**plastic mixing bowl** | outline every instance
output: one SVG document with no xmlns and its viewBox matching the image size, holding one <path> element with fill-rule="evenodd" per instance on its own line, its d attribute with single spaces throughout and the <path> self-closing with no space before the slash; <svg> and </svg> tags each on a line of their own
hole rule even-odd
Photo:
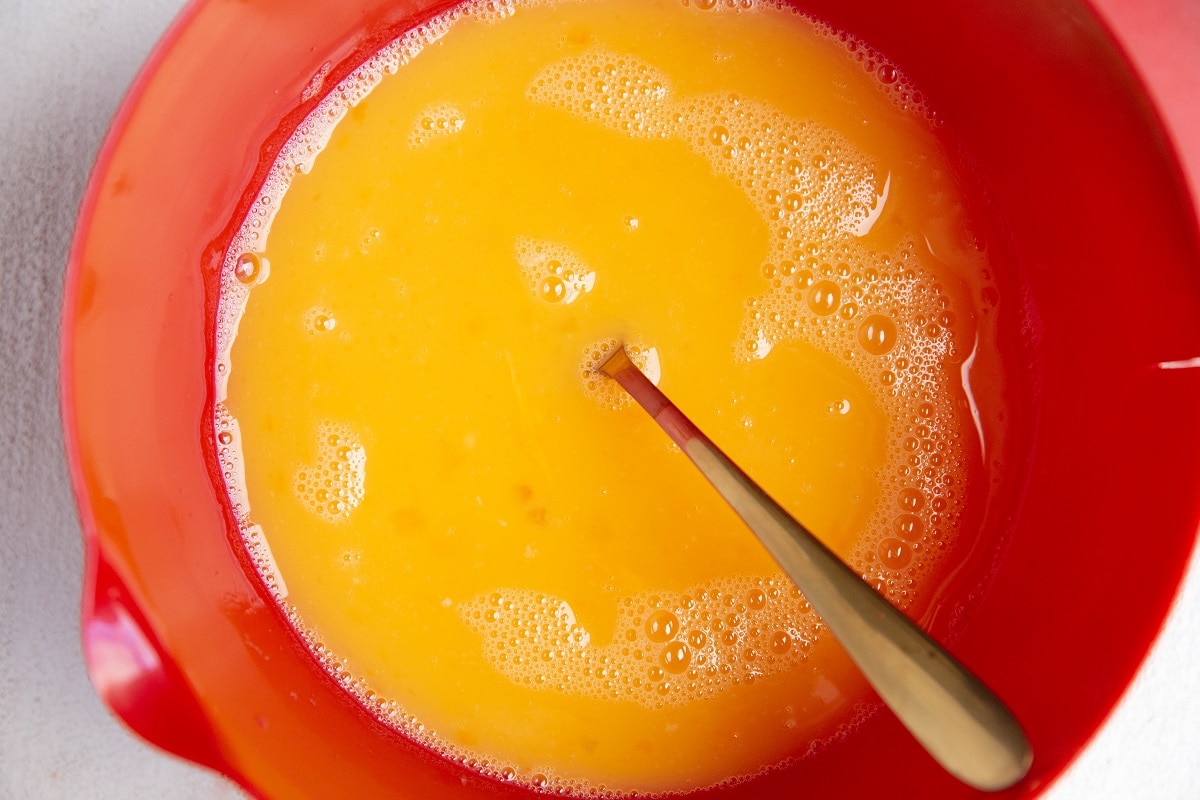
<svg viewBox="0 0 1200 800">
<path fill-rule="evenodd" d="M 308 83 L 328 63 L 330 87 L 382 45 L 446 4 L 400 1 L 199 0 L 187 7 L 131 88 L 100 154 L 80 215 L 68 273 L 63 325 L 62 397 L 68 454 L 88 550 L 83 626 L 88 667 L 99 694 L 130 727 L 160 747 L 219 770 L 263 797 L 525 797 L 530 792 L 487 780 L 406 740 L 363 711 L 313 660 L 256 577 L 230 512 L 212 442 L 212 344 L 218 268 L 231 236 L 279 148 L 320 96 L 300 100 Z M 1008 502 L 988 515 L 1005 547 L 989 552 L 995 573 L 960 620 L 931 619 L 934 630 L 955 630 L 950 648 L 1005 698 L 1026 727 L 1037 757 L 1030 773 L 1007 797 L 1033 797 L 1074 758 L 1125 689 L 1161 624 L 1196 536 L 1200 507 L 1200 369 L 1163 369 L 1200 356 L 1200 247 L 1192 201 L 1151 99 L 1093 11 L 1082 2 L 806 0 L 806 9 L 888 53 L 922 87 L 1004 234 L 994 242 L 1003 311 L 1018 347 L 1022 440 Z M 916 796 L 944 800 L 977 794 L 941 772 L 886 712 L 835 745 L 748 783 L 707 792 L 721 798 Z"/>
</svg>

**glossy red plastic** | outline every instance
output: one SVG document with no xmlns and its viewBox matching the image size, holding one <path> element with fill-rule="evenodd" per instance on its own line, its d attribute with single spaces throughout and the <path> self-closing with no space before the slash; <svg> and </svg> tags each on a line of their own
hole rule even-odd
<svg viewBox="0 0 1200 800">
<path fill-rule="evenodd" d="M 68 272 L 63 319 L 62 400 L 68 456 L 88 547 L 82 636 L 96 690 L 131 728 L 160 747 L 221 771 L 261 797 L 447 798 L 529 796 L 447 762 L 385 728 L 360 708 L 313 661 L 261 586 L 240 544 L 214 464 L 209 371 L 216 271 L 232 231 L 282 143 L 314 102 L 299 100 L 310 79 L 329 61 L 331 86 L 383 43 L 446 5 L 406 1 L 198 0 L 179 17 L 131 89 L 99 157 L 83 204 Z M 1200 246 L 1192 198 L 1150 98 L 1092 9 L 1080 2 L 806 0 L 805 8 L 889 53 L 924 90 L 989 200 L 987 213 L 1002 224 L 1007 313 L 1018 328 L 1028 424 L 1021 462 L 1008 465 L 1024 487 L 995 522 L 1010 534 L 990 585 L 958 629 L 951 649 L 1008 701 L 1027 729 L 1037 757 L 1028 778 L 1001 797 L 1033 797 L 1072 760 L 1114 705 L 1157 634 L 1196 538 L 1200 509 L 1200 370 L 1185 366 L 1200 355 Z M 850 737 L 782 771 L 707 796 L 727 798 L 840 797 L 892 796 L 955 800 L 978 794 L 941 773 L 888 714 L 878 714 Z M 1133 40 L 1153 43 L 1154 25 L 1200 24 L 1193 14 L 1139 21 Z M 1182 131 L 1181 145 L 1200 153 L 1200 130 Z M 1157 97 L 1165 107 L 1194 101 L 1177 90 Z M 1115 19 L 1126 0 L 1102 0 Z"/>
</svg>

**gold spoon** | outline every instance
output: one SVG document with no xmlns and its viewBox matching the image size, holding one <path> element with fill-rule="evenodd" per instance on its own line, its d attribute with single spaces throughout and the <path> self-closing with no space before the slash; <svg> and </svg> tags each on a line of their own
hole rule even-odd
<svg viewBox="0 0 1200 800">
<path fill-rule="evenodd" d="M 655 419 L 757 536 L 810 603 L 884 701 L 919 742 L 942 767 L 968 785 L 987 792 L 1009 788 L 1026 775 L 1032 761 L 1032 750 L 1019 724 L 1000 700 L 975 676 L 863 580 L 739 468 L 640 371 L 621 347 L 599 370 L 614 379 Z"/>
</svg>

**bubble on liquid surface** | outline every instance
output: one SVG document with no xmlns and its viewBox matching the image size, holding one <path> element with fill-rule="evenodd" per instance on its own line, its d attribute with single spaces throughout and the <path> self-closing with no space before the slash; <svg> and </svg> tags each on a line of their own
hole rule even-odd
<svg viewBox="0 0 1200 800">
<path fill-rule="evenodd" d="M 256 285 L 265 281 L 269 274 L 269 261 L 256 252 L 246 252 L 239 256 L 234 263 L 233 272 L 235 278 L 242 284 L 248 286 Z"/>
<path fill-rule="evenodd" d="M 916 542 L 921 541 L 924 531 L 924 524 L 921 518 L 915 514 L 911 513 L 904 513 L 897 516 L 893 519 L 893 530 L 900 538 L 910 542 Z"/>
<path fill-rule="evenodd" d="M 840 305 L 841 289 L 834 281 L 825 280 L 817 283 L 810 288 L 807 297 L 808 306 L 814 314 L 825 316 L 833 313 Z"/>
<path fill-rule="evenodd" d="M 244 462 L 240 456 L 240 425 L 223 403 L 217 403 L 214 408 L 213 424 L 218 446 L 217 456 L 224 478 L 232 510 L 241 524 L 249 524 L 250 514 L 250 504 L 246 488 L 245 469 Z"/>
<path fill-rule="evenodd" d="M 877 547 L 877 552 L 880 560 L 887 569 L 897 570 L 902 569 L 911 563 L 913 555 L 911 544 L 895 538 L 884 538 Z"/>
<path fill-rule="evenodd" d="M 303 328 L 309 335 L 318 335 L 332 333 L 337 327 L 337 319 L 332 310 L 324 306 L 315 306 L 306 310 L 301 318 Z"/>
<path fill-rule="evenodd" d="M 557 242 L 526 237 L 518 237 L 515 243 L 515 255 L 523 278 L 533 294 L 548 303 L 566 305 L 574 302 L 582 295 L 591 291 L 596 284 L 596 273 L 588 267 L 581 257 L 569 248 Z"/>
<path fill-rule="evenodd" d="M 584 391 L 593 400 L 605 408 L 616 410 L 630 406 L 634 402 L 628 394 L 614 379 L 598 370 L 623 346 L 629 358 L 654 385 L 658 385 L 662 374 L 662 367 L 657 348 L 647 346 L 638 338 L 623 343 L 613 337 L 590 344 L 585 347 L 579 368 L 579 372 Z"/>
<path fill-rule="evenodd" d="M 296 496 L 308 511 L 330 522 L 345 522 L 359 506 L 365 495 L 366 452 L 358 436 L 349 426 L 326 421 L 318 425 L 315 438 L 315 461 L 298 468 L 294 474 L 293 485 Z"/>
<path fill-rule="evenodd" d="M 787 671 L 806 660 L 808 650 L 818 635 L 819 622 L 799 592 L 782 576 L 771 578 L 732 578 L 690 587 L 683 592 L 642 593 L 618 599 L 614 638 L 608 642 L 597 642 L 566 600 L 548 594 L 519 589 L 499 589 L 459 605 L 459 617 L 480 636 L 485 656 L 493 667 L 519 684 L 589 697 L 629 700 L 652 708 L 681 705 L 717 695 L 734 687 Z"/>
<path fill-rule="evenodd" d="M 408 136 L 408 146 L 413 149 L 418 149 L 427 145 L 433 140 L 453 135 L 462 131 L 466 123 L 466 118 L 454 104 L 442 102 L 428 106 L 419 113 L 414 121 Z"/>
<path fill-rule="evenodd" d="M 645 624 L 646 636 L 653 642 L 663 643 L 672 640 L 675 636 L 679 629 L 679 620 L 672 612 L 660 609 L 650 614 Z"/>
<path fill-rule="evenodd" d="M 897 326 L 888 316 L 881 314 L 871 314 L 860 324 L 858 331 L 858 342 L 868 353 L 878 356 L 886 354 L 894 348 L 897 334 Z"/>
</svg>

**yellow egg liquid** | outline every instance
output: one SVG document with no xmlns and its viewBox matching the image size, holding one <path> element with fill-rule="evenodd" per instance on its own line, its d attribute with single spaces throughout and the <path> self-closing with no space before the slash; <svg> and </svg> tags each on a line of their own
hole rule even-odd
<svg viewBox="0 0 1200 800">
<path fill-rule="evenodd" d="M 696 0 L 599 0 L 466 6 L 396 41 L 325 98 L 285 148 L 226 260 L 217 347 L 217 440 L 233 506 L 260 571 L 317 657 L 381 719 L 434 749 L 498 779 L 575 793 L 675 793 L 758 774 L 848 732 L 873 707 L 860 676 L 762 547 L 653 422 L 596 369 L 621 341 L 676 403 L 778 500 L 902 608 L 918 616 L 951 566 L 943 555 L 978 522 L 982 448 L 962 376 L 977 343 L 975 300 L 987 287 L 957 181 L 916 91 L 890 63 L 862 43 L 781 7 Z"/>
</svg>

